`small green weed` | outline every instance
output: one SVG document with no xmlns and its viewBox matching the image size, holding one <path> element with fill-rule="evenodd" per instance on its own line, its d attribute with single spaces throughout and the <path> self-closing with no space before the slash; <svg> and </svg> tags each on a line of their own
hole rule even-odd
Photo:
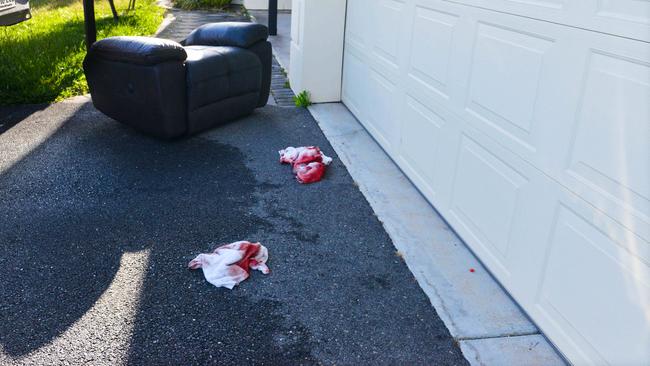
<svg viewBox="0 0 650 366">
<path fill-rule="evenodd" d="M 305 108 L 311 105 L 312 103 L 311 101 L 309 92 L 305 90 L 304 90 L 297 95 L 293 97 L 294 102 L 297 107 L 301 107 Z"/>
</svg>

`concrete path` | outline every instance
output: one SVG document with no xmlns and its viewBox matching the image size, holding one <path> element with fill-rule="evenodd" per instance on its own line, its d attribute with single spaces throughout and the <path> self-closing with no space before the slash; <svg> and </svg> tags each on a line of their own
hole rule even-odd
<svg viewBox="0 0 650 366">
<path fill-rule="evenodd" d="M 461 351 L 396 250 L 384 228 L 307 110 L 296 108 L 265 107 L 246 118 L 192 138 L 167 143 L 145 137 L 99 113 L 83 98 L 38 110 L 0 135 L 0 303 L 0 364 L 187 365 L 314 365 L 466 365 Z M 217 244 L 245 239 L 260 241 L 269 248 L 271 275 L 256 274 L 232 291 L 215 288 L 205 281 L 200 271 L 189 271 L 185 266 L 197 253 L 209 251 Z M 289 167 L 278 164 L 277 150 L 287 145 L 317 144 L 335 158 L 323 182 L 301 186 L 293 178 Z"/>
</svg>

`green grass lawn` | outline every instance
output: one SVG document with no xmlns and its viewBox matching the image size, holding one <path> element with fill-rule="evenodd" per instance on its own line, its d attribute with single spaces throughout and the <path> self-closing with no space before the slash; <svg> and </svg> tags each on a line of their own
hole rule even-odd
<svg viewBox="0 0 650 366">
<path fill-rule="evenodd" d="M 183 9 L 191 10 L 198 9 L 222 9 L 226 7 L 231 4 L 231 0 L 173 0 L 174 6 Z"/>
<path fill-rule="evenodd" d="M 33 19 L 14 26 L 0 28 L 0 105 L 51 102 L 86 93 L 88 89 L 82 67 L 82 63 L 85 53 L 82 0 L 31 0 Z M 128 0 L 114 0 L 121 18 L 117 23 L 113 20 L 108 1 L 104 0 L 95 0 L 95 6 L 98 35 L 98 39 L 116 35 L 152 35 L 163 19 L 163 9 L 155 5 L 155 0 L 137 0 L 136 10 L 126 11 Z"/>
</svg>

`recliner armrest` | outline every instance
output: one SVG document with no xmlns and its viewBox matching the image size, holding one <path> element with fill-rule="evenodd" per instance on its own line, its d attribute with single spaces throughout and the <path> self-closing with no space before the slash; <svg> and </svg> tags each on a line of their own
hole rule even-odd
<svg viewBox="0 0 650 366">
<path fill-rule="evenodd" d="M 89 56 L 97 56 L 108 60 L 143 65 L 154 65 L 166 62 L 175 61 L 183 62 L 187 57 L 186 51 L 179 43 L 169 40 L 149 37 L 131 36 L 108 37 L 94 43 L 89 51 Z"/>
<path fill-rule="evenodd" d="M 222 22 L 220 23 L 212 23 L 206 24 L 198 28 L 191 32 L 184 42 L 186 46 L 196 45 L 215 46 L 228 46 L 244 48 L 248 48 L 253 45 L 268 38 L 268 28 L 261 24 L 242 22 Z"/>
</svg>

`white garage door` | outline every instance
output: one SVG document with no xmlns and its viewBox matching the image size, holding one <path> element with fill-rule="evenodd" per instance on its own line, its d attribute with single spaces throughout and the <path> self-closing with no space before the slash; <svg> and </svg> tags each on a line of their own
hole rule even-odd
<svg viewBox="0 0 650 366">
<path fill-rule="evenodd" d="M 641 0 L 348 0 L 342 100 L 352 111 L 569 360 L 577 364 L 650 365 L 650 39 L 650 1 Z"/>
</svg>

